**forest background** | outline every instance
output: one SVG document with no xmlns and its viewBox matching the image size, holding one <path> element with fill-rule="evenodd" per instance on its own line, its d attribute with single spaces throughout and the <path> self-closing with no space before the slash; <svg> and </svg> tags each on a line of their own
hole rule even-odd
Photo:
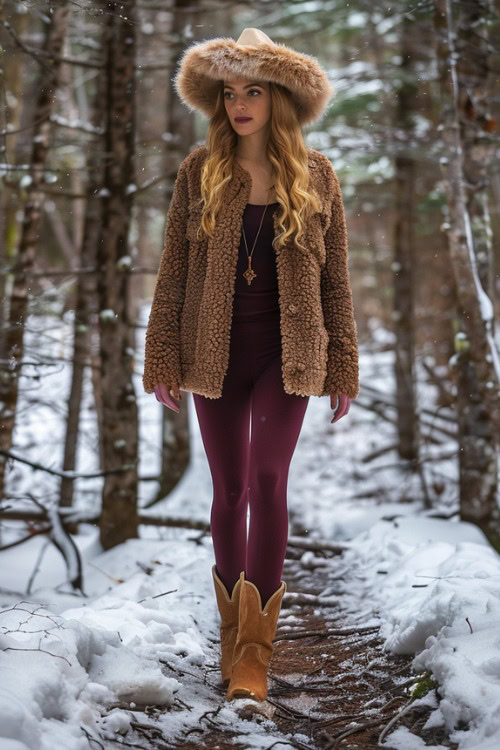
<svg viewBox="0 0 500 750">
<path fill-rule="evenodd" d="M 304 130 L 306 144 L 329 156 L 341 182 L 348 219 L 351 279 L 361 351 L 368 356 L 384 351 L 392 353 L 392 382 L 384 390 L 363 378 L 356 405 L 393 426 L 394 441 L 365 456 L 367 462 L 395 449 L 400 473 L 418 477 L 418 496 L 401 493 L 400 502 L 415 500 L 439 517 L 459 517 L 479 525 L 496 549 L 500 549 L 498 446 L 500 431 L 500 366 L 494 324 L 500 296 L 498 134 L 500 58 L 499 4 L 490 0 L 271 2 L 223 2 L 200 0 L 96 2 L 0 0 L 1 67 L 0 88 L 0 428 L 1 543 L 6 547 L 42 532 L 63 541 L 83 521 L 99 524 L 102 547 L 109 548 L 137 535 L 140 523 L 188 525 L 196 520 L 143 514 L 177 485 L 190 461 L 190 429 L 187 408 L 177 414 L 158 405 L 154 419 L 161 431 L 152 430 L 141 382 L 145 328 L 159 261 L 165 219 L 179 163 L 204 137 L 207 122 L 183 107 L 173 90 L 172 81 L 180 55 L 191 42 L 221 36 L 237 37 L 245 26 L 257 26 L 274 39 L 317 57 L 326 69 L 337 93 L 322 122 Z M 440 479 L 439 464 L 452 459 L 457 465 L 457 481 Z M 156 456 L 156 471 L 141 472 L 142 456 Z"/>
</svg>

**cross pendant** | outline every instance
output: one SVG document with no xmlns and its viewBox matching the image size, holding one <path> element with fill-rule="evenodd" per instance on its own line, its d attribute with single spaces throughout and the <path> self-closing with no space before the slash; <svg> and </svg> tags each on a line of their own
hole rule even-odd
<svg viewBox="0 0 500 750">
<path fill-rule="evenodd" d="M 250 258 L 248 258 L 248 268 L 243 274 L 243 275 L 247 280 L 248 285 L 250 285 L 252 281 L 256 276 L 256 274 L 251 267 L 250 262 L 251 264 Z"/>
</svg>

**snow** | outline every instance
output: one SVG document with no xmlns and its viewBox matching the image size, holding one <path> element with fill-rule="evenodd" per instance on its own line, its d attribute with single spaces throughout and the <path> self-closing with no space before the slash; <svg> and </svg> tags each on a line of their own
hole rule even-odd
<svg viewBox="0 0 500 750">
<path fill-rule="evenodd" d="M 116 262 L 116 267 L 117 265 L 118 270 L 127 270 L 131 268 L 132 266 L 133 260 L 131 256 L 129 255 L 124 255 L 119 258 Z"/>
<path fill-rule="evenodd" d="M 211 538 L 188 529 L 140 526 L 140 536 L 110 550 L 102 550 L 95 525 L 83 524 L 72 540 L 80 552 L 85 596 L 71 588 L 62 554 L 40 534 L 2 552 L 0 583 L 0 750 L 86 750 L 90 746 L 115 747 L 118 736 L 134 742 L 133 721 L 149 723 L 161 732 L 165 742 L 183 737 L 207 711 L 217 710 L 217 725 L 227 728 L 249 748 L 266 748 L 284 738 L 271 718 L 242 719 L 237 711 L 242 701 L 225 702 L 218 685 L 218 617 L 211 574 L 214 557 Z M 428 727 L 445 727 L 459 750 L 496 750 L 500 743 L 500 560 L 476 526 L 456 520 L 432 519 L 422 504 L 420 478 L 402 470 L 393 449 L 365 463 L 364 456 L 394 442 L 393 426 L 353 401 L 348 415 L 332 426 L 329 399 L 311 398 L 289 475 L 290 542 L 296 542 L 299 528 L 305 540 L 342 544 L 343 555 L 326 558 L 307 548 L 298 562 L 306 572 L 318 567 L 328 572 L 329 585 L 318 596 L 326 604 L 341 595 L 346 605 L 346 625 L 379 625 L 385 651 L 412 655 L 415 673 L 430 674 L 438 686 L 419 700 L 429 707 Z M 44 402 L 31 401 L 38 380 L 23 369 L 25 406 L 19 410 L 13 452 L 53 468 L 61 466 L 63 410 L 49 409 L 50 402 L 63 404 L 68 388 L 68 370 L 56 368 L 43 378 Z M 140 513 L 207 520 L 210 514 L 212 483 L 190 395 L 183 393 L 182 406 L 188 410 L 192 440 L 191 461 L 184 476 L 167 498 Z M 79 445 L 78 468 L 86 476 L 75 483 L 76 505 L 81 512 L 93 512 L 103 478 L 91 476 L 97 468 L 95 414 L 86 380 L 82 416 L 88 434 Z M 441 484 L 433 499 L 435 510 L 447 515 L 455 510 L 456 466 L 454 458 L 425 462 L 434 453 L 453 456 L 454 440 L 443 434 L 441 445 L 426 445 L 422 459 L 428 487 Z M 158 472 L 161 406 L 140 389 L 141 365 L 138 361 L 135 386 L 140 414 L 141 446 L 140 476 L 150 476 Z M 67 333 L 72 317 L 65 317 L 66 328 L 45 334 L 42 320 L 28 327 L 29 358 L 50 361 L 50 351 L 70 362 L 71 338 Z M 374 387 L 391 401 L 393 353 L 361 350 L 361 375 L 367 386 L 359 401 Z M 9 476 L 11 497 L 33 491 L 39 497 L 57 497 L 60 479 L 15 462 Z M 424 748 L 423 740 L 396 723 L 384 737 L 382 747 L 410 750 Z M 299 604 L 282 612 L 282 632 L 300 622 Z M 14 540 L 23 528 L 19 522 L 2 523 L 2 545 Z M 145 506 L 155 491 L 154 482 L 140 483 L 140 505 Z M 73 574 L 77 571 L 74 550 L 63 539 Z M 421 403 L 432 403 L 432 389 L 421 395 Z M 309 737 L 298 733 L 290 736 L 307 745 Z M 18 500 L 15 507 L 32 507 L 26 500 Z"/>
<path fill-rule="evenodd" d="M 46 600 L 44 607 L 25 601 L 4 607 L 0 615 L 0 670 L 7 676 L 0 691 L 0 733 L 28 748 L 50 748 L 63 736 L 66 749 L 84 748 L 80 725 L 90 732 L 126 732 L 132 715 L 119 707 L 133 700 L 138 710 L 149 704 L 172 707 L 176 695 L 193 704 L 192 688 L 178 676 L 208 665 L 218 667 L 210 642 L 216 635 L 217 622 L 210 573 L 213 555 L 208 538 L 194 550 L 187 531 L 177 541 L 135 540 L 92 557 L 85 566 L 89 600 L 82 606 L 63 607 L 64 596 L 44 587 L 37 592 L 36 601 Z M 430 671 L 439 684 L 440 701 L 429 725 L 445 724 L 460 750 L 500 741 L 500 563 L 476 527 L 466 523 L 408 516 L 391 521 L 377 520 L 372 527 L 354 536 L 342 560 L 351 569 L 358 588 L 349 593 L 366 607 L 367 599 L 380 623 L 385 649 L 398 653 L 415 654 L 415 671 Z M 420 740 L 401 727 L 384 738 L 385 745 L 406 750 L 424 747 Z M 227 703 L 228 724 L 240 721 Z M 96 530 L 87 528 L 85 549 L 96 549 L 88 538 Z M 197 717 L 208 707 L 202 700 L 195 704 Z M 170 713 L 169 730 L 173 737 L 180 727 L 173 722 Z M 247 735 L 248 747 L 264 747 L 261 736 L 253 745 Z M 165 665 L 176 673 L 168 677 L 161 668 Z M 307 568 L 312 552 L 304 552 L 304 563 Z M 13 550 L 3 554 L 14 559 L 20 552 Z M 460 721 L 470 725 L 467 730 L 456 728 Z M 285 625 L 294 623 L 294 615 L 283 620 Z M 42 543 L 38 537 L 29 542 L 34 547 Z M 5 580 L 9 559 L 0 577 Z"/>
<path fill-rule="evenodd" d="M 99 317 L 102 322 L 114 322 L 117 316 L 116 312 L 112 309 L 102 309 L 99 314 Z"/>
<path fill-rule="evenodd" d="M 446 747 L 442 745 L 428 745 L 420 738 L 411 733 L 407 728 L 403 726 L 397 729 L 389 735 L 385 743 L 393 750 L 422 750 L 426 747 L 426 750 L 446 750 Z"/>
<path fill-rule="evenodd" d="M 90 134 L 100 135 L 104 134 L 102 128 L 96 127 L 90 123 L 77 118 L 72 119 L 65 117 L 58 113 L 52 112 L 50 116 L 50 120 L 60 126 L 83 131 Z"/>
<path fill-rule="evenodd" d="M 385 638 L 384 649 L 401 654 L 416 654 L 413 665 L 417 672 L 430 672 L 439 684 L 440 702 L 433 721 L 444 723 L 460 749 L 481 747 L 494 736 L 498 747 L 500 743 L 500 634 L 497 627 L 500 617 L 500 559 L 476 526 L 470 524 L 432 519 L 400 518 L 393 522 L 381 521 L 354 539 L 349 550 L 344 553 L 345 560 L 363 573 L 365 592 L 375 604 L 376 611 L 381 619 L 381 634 Z M 468 725 L 467 730 L 456 728 L 463 721 Z M 424 745 L 404 745 L 400 747 L 416 748 Z"/>
<path fill-rule="evenodd" d="M 156 575 L 137 571 L 125 582 L 116 584 L 107 592 L 92 597 L 91 603 L 58 612 L 57 603 L 49 601 L 50 591 L 39 592 L 39 599 L 48 598 L 45 607 L 26 601 L 4 608 L 0 615 L 0 669 L 6 678 L 0 693 L 0 735 L 24 742 L 27 747 L 35 749 L 57 746 L 56 734 L 66 725 L 68 733 L 63 746 L 68 749 L 85 747 L 81 733 L 75 731 L 81 723 L 96 731 L 101 708 L 110 708 L 121 701 L 144 705 L 171 706 L 175 695 L 182 686 L 178 679 L 162 673 L 161 662 L 184 667 L 205 664 L 204 642 L 192 611 L 194 592 L 189 588 L 191 596 L 182 604 L 186 583 L 179 572 L 173 571 L 169 564 L 173 544 L 163 547 L 164 554 L 155 555 Z M 157 545 L 138 541 L 99 555 L 95 565 L 112 571 L 121 567 L 120 556 L 148 556 Z M 189 544 L 181 543 L 177 558 L 180 572 L 191 568 L 187 555 Z M 102 588 L 103 575 L 95 570 L 89 577 L 88 585 L 96 591 Z M 161 590 L 178 592 L 174 607 L 167 596 L 154 598 L 161 586 Z"/>
</svg>

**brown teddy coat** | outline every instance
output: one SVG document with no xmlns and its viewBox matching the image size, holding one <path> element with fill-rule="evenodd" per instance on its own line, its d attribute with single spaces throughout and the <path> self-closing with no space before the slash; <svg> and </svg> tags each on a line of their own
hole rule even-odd
<svg viewBox="0 0 500 750">
<path fill-rule="evenodd" d="M 251 175 L 235 160 L 223 212 L 218 216 L 215 239 L 196 236 L 201 217 L 201 207 L 195 205 L 200 196 L 200 170 L 207 153 L 205 145 L 192 150 L 180 165 L 166 221 L 164 242 L 146 335 L 143 383 L 146 393 L 152 393 L 156 385 L 178 383 L 181 389 L 212 398 L 220 398 L 228 364 L 235 277 L 243 214 L 251 189 Z M 346 222 L 340 185 L 330 161 L 318 151 L 307 148 L 310 178 L 323 202 L 322 212 L 313 214 L 300 241 L 309 248 L 307 253 L 290 244 L 276 250 L 282 350 L 282 377 L 285 392 L 305 396 L 345 394 L 353 399 L 359 394 L 358 345 L 349 276 Z M 278 231 L 278 208 L 274 216 L 275 235 Z"/>
</svg>

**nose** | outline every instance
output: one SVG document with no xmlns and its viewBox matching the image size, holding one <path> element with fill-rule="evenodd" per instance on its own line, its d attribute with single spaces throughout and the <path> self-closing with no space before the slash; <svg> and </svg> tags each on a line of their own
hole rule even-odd
<svg viewBox="0 0 500 750">
<path fill-rule="evenodd" d="M 244 100 L 244 99 L 239 98 L 236 94 L 236 97 L 234 101 L 233 99 L 233 104 L 236 110 L 239 111 L 241 110 L 244 111 L 246 110 L 246 104 Z"/>
</svg>

